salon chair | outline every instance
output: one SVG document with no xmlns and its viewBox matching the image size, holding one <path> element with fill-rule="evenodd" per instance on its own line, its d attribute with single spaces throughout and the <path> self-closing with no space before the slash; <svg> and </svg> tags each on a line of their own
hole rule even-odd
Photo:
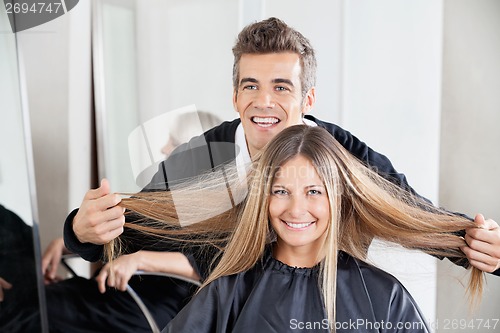
<svg viewBox="0 0 500 333">
<path fill-rule="evenodd" d="M 157 324 L 153 316 L 138 294 L 134 290 L 130 285 L 127 285 L 127 293 L 131 296 L 138 306 L 145 317 L 153 333 L 160 333 L 160 329 Z M 201 286 L 200 281 L 193 279 L 188 278 L 180 275 L 160 272 L 148 272 L 139 270 L 134 273 L 134 275 L 139 276 L 143 276 L 147 275 L 152 276 L 160 276 L 168 278 L 172 278 L 180 280 L 191 283 L 197 287 Z M 67 255 L 63 255 L 61 259 L 61 263 L 71 276 L 75 276 L 79 276 L 71 267 L 68 263 L 68 259 L 80 257 L 75 254 L 69 254 Z"/>
</svg>

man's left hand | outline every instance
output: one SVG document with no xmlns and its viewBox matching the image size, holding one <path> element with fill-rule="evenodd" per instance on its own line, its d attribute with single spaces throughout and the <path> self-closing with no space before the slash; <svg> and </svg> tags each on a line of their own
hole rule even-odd
<svg viewBox="0 0 500 333">
<path fill-rule="evenodd" d="M 500 227 L 493 219 L 485 219 L 482 214 L 477 214 L 474 221 L 478 227 L 474 228 L 467 228 L 465 238 L 467 245 L 461 248 L 466 255 L 471 265 L 485 272 L 491 273 L 499 269 L 500 269 Z"/>
</svg>

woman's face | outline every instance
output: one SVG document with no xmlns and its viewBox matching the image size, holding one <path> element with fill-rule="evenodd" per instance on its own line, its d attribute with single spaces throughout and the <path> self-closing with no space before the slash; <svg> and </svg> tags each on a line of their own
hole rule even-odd
<svg viewBox="0 0 500 333">
<path fill-rule="evenodd" d="M 298 264 L 295 259 L 300 258 L 304 259 L 313 258 L 311 266 L 315 264 L 323 245 L 330 216 L 329 202 L 325 187 L 311 162 L 300 154 L 283 165 L 277 173 L 271 188 L 271 193 L 269 205 L 269 212 L 271 224 L 277 235 L 278 246 L 274 254 L 276 258 L 290 265 L 307 265 L 302 259 Z"/>
</svg>

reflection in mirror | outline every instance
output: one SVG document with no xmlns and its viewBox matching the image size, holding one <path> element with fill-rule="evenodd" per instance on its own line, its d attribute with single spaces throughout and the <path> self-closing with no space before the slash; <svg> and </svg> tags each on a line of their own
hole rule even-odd
<svg viewBox="0 0 500 333">
<path fill-rule="evenodd" d="M 15 34 L 11 32 L 9 22 L 5 11 L 0 11 L 0 108 L 2 112 L 2 120 L 0 124 L 0 186 L 0 332 L 47 332 L 47 327 L 41 273 L 40 252 L 36 208 L 33 204 L 34 188 L 33 168 L 31 146 L 28 138 L 29 130 L 26 108 L 23 110 L 21 83 Z"/>
<path fill-rule="evenodd" d="M 128 142 L 130 161 L 135 181 L 138 186 L 142 188 L 148 184 L 157 170 L 160 163 L 166 158 L 181 144 L 187 142 L 191 139 L 220 124 L 222 121 L 218 116 L 213 113 L 196 110 L 195 105 L 189 106 L 167 112 L 143 123 L 132 131 L 128 137 Z M 201 140 L 197 143 L 193 143 L 193 147 L 207 144 L 205 140 Z"/>
<path fill-rule="evenodd" d="M 150 179 L 152 171 L 156 171 L 154 163 L 163 158 L 161 151 L 168 134 L 168 126 L 163 127 L 165 141 L 158 147 L 150 147 L 147 158 L 139 160 L 130 155 L 130 149 L 136 152 L 137 146 L 129 147 L 129 140 L 135 141 L 128 136 L 137 134 L 136 129 L 154 122 L 159 127 L 159 117 L 172 124 L 176 119 L 176 110 L 190 107 L 215 114 L 222 120 L 234 119 L 235 115 L 232 105 L 232 45 L 240 26 L 238 17 L 239 3 L 231 0 L 195 0 L 188 3 L 180 1 L 129 0 L 125 1 L 107 0 L 97 0 L 94 7 L 94 26 L 93 31 L 95 88 L 99 175 L 109 179 L 112 190 L 126 192 L 139 191 Z"/>
<path fill-rule="evenodd" d="M 96 79 L 96 110 L 98 114 L 96 122 L 98 127 L 97 139 L 101 144 L 98 150 L 98 160 L 99 176 L 108 178 L 113 189 L 123 191 L 137 191 L 138 189 L 131 176 L 131 169 L 128 161 L 127 136 L 140 122 L 137 110 L 137 82 L 135 65 L 136 55 L 134 42 L 135 32 L 135 10 L 134 1 L 115 1 L 96 1 L 94 8 L 94 28 L 93 36 L 94 50 L 94 71 Z M 107 52 L 103 52 L 102 47 L 105 43 Z"/>
</svg>

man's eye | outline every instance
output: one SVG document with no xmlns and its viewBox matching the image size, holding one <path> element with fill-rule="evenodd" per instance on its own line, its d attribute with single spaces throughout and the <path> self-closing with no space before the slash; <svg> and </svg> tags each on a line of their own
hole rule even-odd
<svg viewBox="0 0 500 333">
<path fill-rule="evenodd" d="M 257 86 L 253 85 L 248 85 L 246 86 L 245 87 L 244 85 L 243 90 L 256 90 L 257 88 Z"/>
<path fill-rule="evenodd" d="M 281 86 L 277 86 L 275 89 L 278 91 L 287 91 L 288 89 L 288 88 Z"/>
</svg>

